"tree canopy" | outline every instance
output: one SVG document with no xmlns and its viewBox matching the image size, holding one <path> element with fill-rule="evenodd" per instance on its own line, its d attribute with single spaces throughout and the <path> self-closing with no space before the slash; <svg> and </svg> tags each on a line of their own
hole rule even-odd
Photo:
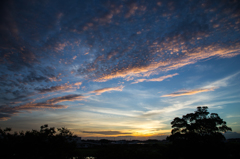
<svg viewBox="0 0 240 159">
<path fill-rule="evenodd" d="M 197 109 L 194 113 L 190 113 L 182 116 L 182 118 L 177 117 L 171 122 L 172 128 L 171 135 L 166 139 L 172 142 L 171 154 L 175 157 L 192 158 L 215 158 L 222 157 L 226 154 L 224 153 L 225 149 L 225 145 L 222 141 L 226 140 L 222 132 L 231 131 L 232 129 L 226 125 L 226 122 L 217 115 L 219 114 L 213 113 L 209 114 L 208 110 L 207 112 L 208 107 L 205 106 L 201 107 L 197 107 Z"/>
<path fill-rule="evenodd" d="M 74 139 L 76 136 L 68 129 L 63 127 L 55 129 L 54 127 L 49 128 L 47 124 L 40 127 L 40 131 L 35 130 L 23 132 L 23 131 L 19 132 L 11 133 L 11 128 L 0 129 L 0 143 L 3 147 L 2 148 L 2 155 L 1 153 L 2 158 L 59 158 L 57 159 L 72 157 L 74 151 L 76 147 L 76 143 Z"/>
<path fill-rule="evenodd" d="M 171 141 L 175 142 L 183 140 L 186 142 L 188 141 L 191 142 L 219 142 L 225 139 L 225 138 L 222 133 L 222 132 L 231 131 L 233 130 L 225 124 L 227 123 L 217 115 L 219 114 L 213 113 L 209 114 L 208 110 L 207 112 L 208 107 L 204 106 L 202 107 L 197 107 L 197 111 L 182 116 L 182 118 L 176 117 L 171 123 L 173 130 L 172 128 L 171 135 L 167 139 Z"/>
</svg>

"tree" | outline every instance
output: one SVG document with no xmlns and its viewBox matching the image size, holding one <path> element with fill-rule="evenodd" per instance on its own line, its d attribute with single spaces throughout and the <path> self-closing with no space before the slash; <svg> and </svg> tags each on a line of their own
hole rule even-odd
<svg viewBox="0 0 240 159">
<path fill-rule="evenodd" d="M 182 118 L 177 117 L 171 122 L 172 126 L 173 130 L 172 128 L 171 134 L 167 139 L 175 143 L 179 142 L 192 143 L 218 143 L 224 140 L 225 140 L 225 138 L 221 132 L 232 131 L 231 127 L 227 127 L 226 122 L 217 115 L 219 114 L 213 113 L 209 114 L 208 110 L 207 112 L 208 107 L 204 106 L 202 107 L 197 107 L 197 111 L 195 111 L 195 113 L 186 114 L 185 116 L 184 114 Z"/>
<path fill-rule="evenodd" d="M 209 114 L 208 110 L 207 112 L 208 107 L 204 106 L 202 107 L 197 107 L 197 111 L 193 113 L 187 114 L 182 116 L 182 118 L 177 117 L 171 122 L 172 128 L 171 135 L 166 139 L 173 143 L 170 149 L 170 153 L 174 159 L 176 157 L 191 158 L 209 158 L 226 157 L 225 145 L 222 141 L 226 139 L 221 132 L 232 131 L 231 127 L 227 127 L 226 122 L 217 115 L 219 114 L 213 113 Z"/>
<path fill-rule="evenodd" d="M 22 131 L 18 133 L 17 132 L 10 134 L 11 128 L 7 128 L 3 130 L 0 127 L 0 145 L 3 145 L 1 157 L 4 158 L 56 158 L 61 159 L 61 158 L 65 159 L 66 158 L 73 157 L 75 152 L 76 147 L 75 136 L 71 131 L 64 127 L 55 129 L 54 127 L 49 128 L 47 124 L 40 127 L 40 131 L 35 130 L 29 131 L 24 132 Z"/>
</svg>

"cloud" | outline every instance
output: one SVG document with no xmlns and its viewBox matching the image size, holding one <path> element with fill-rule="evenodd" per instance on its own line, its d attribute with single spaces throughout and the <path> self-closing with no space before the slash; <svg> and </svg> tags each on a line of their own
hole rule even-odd
<svg viewBox="0 0 240 159">
<path fill-rule="evenodd" d="M 165 75 L 167 76 L 162 76 L 157 78 L 147 79 L 138 79 L 134 81 L 136 82 L 132 82 L 132 84 L 136 84 L 137 83 L 146 81 L 147 82 L 151 81 L 155 81 L 159 82 L 164 80 L 168 78 L 170 78 L 174 76 L 179 75 L 178 73 L 174 73 L 176 74 Z"/>
<path fill-rule="evenodd" d="M 79 86 L 83 83 L 81 82 L 75 82 L 77 83 L 70 84 L 66 83 L 62 85 L 54 86 L 52 86 L 48 88 L 38 88 L 34 89 L 36 90 L 40 93 L 46 93 L 60 91 L 68 91 L 75 90 L 77 88 L 79 89 Z M 74 87 L 75 86 L 76 86 L 78 87 Z"/>
<path fill-rule="evenodd" d="M 62 85 L 56 86 L 52 86 L 48 88 L 38 88 L 34 89 L 36 90 L 40 93 L 46 93 L 60 91 L 65 91 L 65 90 L 73 88 L 72 85 L 66 84 Z"/>
<path fill-rule="evenodd" d="M 211 87 L 213 88 L 200 89 L 186 90 L 182 90 L 169 94 L 163 95 L 160 97 L 175 97 L 179 96 L 192 95 L 203 92 L 213 91 L 218 88 L 216 87 Z"/>
<path fill-rule="evenodd" d="M 193 64 L 201 60 L 216 57 L 223 57 L 221 58 L 232 57 L 238 55 L 239 55 L 240 49 L 237 43 L 236 48 L 230 46 L 225 48 L 219 46 L 211 45 L 204 47 L 197 48 L 193 50 L 190 50 L 185 52 L 181 52 L 182 55 L 178 54 L 181 53 L 178 51 L 174 52 L 175 56 L 170 57 L 166 59 L 161 59 L 160 58 L 158 62 L 149 62 L 146 64 L 139 65 L 133 66 L 131 66 L 130 62 L 128 66 L 122 66 L 122 68 L 116 68 L 108 73 L 105 73 L 93 81 L 102 82 L 104 82 L 110 80 L 114 78 L 124 78 L 127 76 L 140 75 L 144 76 L 148 76 L 154 74 L 158 74 L 158 72 L 168 71 L 177 69 L 185 66 L 191 64 Z M 164 44 L 166 48 L 164 49 L 169 50 L 171 46 L 168 44 Z M 159 45 L 159 50 L 165 51 L 161 48 L 161 45 Z M 150 61 L 150 59 L 145 59 L 145 61 Z M 175 44 L 178 45 L 180 44 Z M 157 49 L 156 52 L 158 51 Z M 165 54 L 161 55 L 162 56 Z"/>
<path fill-rule="evenodd" d="M 32 111 L 40 109 L 64 109 L 68 107 L 64 105 L 58 105 L 51 103 L 41 102 L 43 103 L 29 103 L 22 105 L 13 107 L 5 106 L 1 106 L 0 109 L 0 120 L 5 120 L 10 119 L 10 117 L 14 115 L 22 112 L 23 111 Z"/>
<path fill-rule="evenodd" d="M 240 118 L 240 115 L 227 115 L 226 118 Z"/>
<path fill-rule="evenodd" d="M 0 121 L 3 120 L 1 121 L 5 121 L 11 118 L 11 114 L 2 113 L 1 111 L 0 116 Z M 0 107 L 0 109 L 1 109 L 1 108 Z"/>
<path fill-rule="evenodd" d="M 78 82 L 74 83 L 74 85 L 78 86 L 82 85 L 82 82 Z"/>
<path fill-rule="evenodd" d="M 91 106 L 92 107 L 86 106 L 81 109 L 83 110 L 96 113 L 99 114 L 107 114 L 117 116 L 133 117 L 135 117 L 139 114 L 137 112 L 126 110 L 122 110 L 110 108 L 106 108 L 102 107 L 100 110 L 99 107 L 95 107 Z M 102 101 L 101 103 L 103 103 Z M 114 104 L 113 102 L 112 104 Z"/>
<path fill-rule="evenodd" d="M 180 90 L 176 92 L 169 94 L 163 95 L 160 97 L 175 97 L 179 96 L 192 95 L 203 92 L 213 91 L 218 88 L 221 87 L 223 87 L 228 86 L 228 82 L 226 81 L 228 81 L 239 74 L 240 72 L 238 72 L 234 74 L 226 77 L 222 79 L 216 81 L 206 85 L 202 88 L 198 89 L 188 90 Z"/>
<path fill-rule="evenodd" d="M 135 14 L 136 10 L 138 10 L 138 8 L 137 4 L 133 3 L 128 6 L 129 8 L 128 12 L 126 13 L 125 17 L 128 18 L 133 15 Z"/>
<path fill-rule="evenodd" d="M 63 105 L 61 105 L 57 104 L 57 103 L 69 101 L 79 101 L 83 100 L 88 97 L 86 96 L 84 96 L 75 94 L 72 94 L 68 95 L 60 97 L 52 98 L 44 102 L 34 103 L 30 102 L 32 103 L 23 104 L 18 106 L 13 107 L 7 106 L 0 106 L 0 120 L 8 120 L 12 115 L 20 113 L 23 111 L 32 111 L 42 109 L 65 109 L 69 106 Z"/>
<path fill-rule="evenodd" d="M 107 135 L 114 135 L 127 134 L 133 134 L 131 133 L 126 133 L 119 131 L 81 131 L 84 133 L 98 134 Z"/>
<path fill-rule="evenodd" d="M 205 93 L 188 96 L 173 96 L 177 98 L 162 98 L 161 101 L 165 105 L 167 105 L 167 107 L 160 108 L 150 108 L 145 112 L 143 112 L 141 116 L 145 117 L 149 117 L 158 115 L 160 114 L 165 116 L 165 114 L 174 114 L 180 115 L 177 113 L 181 111 L 179 110 L 188 109 L 192 109 L 202 105 L 208 106 L 208 108 L 215 109 L 221 109 L 225 106 L 229 104 L 235 103 L 239 103 L 240 102 L 238 98 L 238 96 L 232 95 L 232 94 L 234 90 L 232 89 L 233 90 L 229 92 L 227 91 L 222 91 L 224 92 L 219 91 L 218 93 L 210 94 L 203 94 Z M 239 73 L 236 73 L 210 83 L 205 84 L 202 88 L 207 90 L 210 89 L 216 89 L 216 86 L 220 87 L 224 87 L 229 86 L 229 80 L 230 80 L 235 77 Z M 238 117 L 234 115 L 227 115 L 227 118 L 234 117 Z M 236 88 L 235 92 L 236 93 L 240 92 Z M 164 118 L 168 118 L 169 116 L 168 115 Z M 195 89 L 195 90 L 199 90 L 200 89 Z M 189 90 L 189 91 L 193 91 L 193 90 Z M 175 92 L 178 93 L 180 92 Z M 218 100 L 221 99 L 220 101 Z"/>
<path fill-rule="evenodd" d="M 54 104 L 62 102 L 71 101 L 77 101 L 75 100 L 79 101 L 83 100 L 88 97 L 86 96 L 85 96 L 74 94 L 70 94 L 72 95 L 67 95 L 65 96 L 54 98 L 47 100 L 47 103 L 54 103 Z"/>
<path fill-rule="evenodd" d="M 78 78 L 100 82 L 118 78 L 126 78 L 131 81 L 137 76 L 137 82 L 148 82 L 150 76 L 176 69 L 212 58 L 229 58 L 239 56 L 239 37 L 240 22 L 239 1 L 222 1 L 215 5 L 215 1 L 199 0 L 194 1 L 184 0 L 171 2 L 171 7 L 168 1 L 149 3 L 145 0 L 141 1 L 112 1 L 95 1 L 91 3 L 87 1 L 72 1 L 72 3 L 59 2 L 49 1 L 45 3 L 28 3 L 28 1 L 19 1 L 13 0 L 2 5 L 0 31 L 0 70 L 1 102 L 6 106 L 10 100 L 16 106 L 18 101 L 27 102 L 29 95 L 37 93 L 60 93 L 77 89 L 80 84 L 62 84 L 68 81 L 71 83 Z M 67 100 L 82 99 L 81 95 L 52 98 L 52 103 L 41 103 L 50 106 L 58 102 Z M 111 88 L 104 88 L 90 92 L 96 94 L 100 94 L 111 90 Z M 216 83 L 199 89 L 210 89 L 217 86 L 221 83 Z M 63 82 L 59 82 L 59 72 L 62 72 L 61 78 Z M 10 116 L 2 113 L 2 117 L 8 118 Z M 152 80 L 161 81 L 157 78 Z"/>
<path fill-rule="evenodd" d="M 48 77 L 38 74 L 35 72 L 30 72 L 30 74 L 29 74 L 23 78 L 22 82 L 26 83 L 33 82 L 43 82 L 41 81 L 49 82 L 50 80 Z"/>
<path fill-rule="evenodd" d="M 233 79 L 235 77 L 239 74 L 240 74 L 240 72 L 237 72 L 233 74 L 221 79 L 214 82 L 212 82 L 208 84 L 205 86 L 204 87 L 204 88 L 219 87 L 224 87 L 229 86 L 229 80 Z"/>
<path fill-rule="evenodd" d="M 123 86 L 119 86 L 117 87 L 110 87 L 99 89 L 93 91 L 87 92 L 90 93 L 95 93 L 96 95 L 100 95 L 105 92 L 116 91 L 123 91 L 121 90 L 125 87 Z"/>
</svg>

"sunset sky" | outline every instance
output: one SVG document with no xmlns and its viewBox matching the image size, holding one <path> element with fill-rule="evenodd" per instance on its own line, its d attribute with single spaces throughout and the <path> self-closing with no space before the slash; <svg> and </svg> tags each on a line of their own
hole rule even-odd
<svg viewBox="0 0 240 159">
<path fill-rule="evenodd" d="M 196 111 L 197 106 L 208 106 L 209 113 L 218 113 L 220 117 L 226 121 L 228 126 L 233 130 L 231 134 L 240 137 L 240 0 L 234 0 L 78 0 L 9 0 L 0 2 L 0 87 L 0 128 L 11 127 L 14 131 L 40 129 L 41 125 L 47 124 L 51 127 L 66 127 L 82 138 L 105 138 L 110 137 L 118 139 L 146 139 L 151 138 L 162 139 L 171 133 L 171 121 L 175 118 Z"/>
</svg>

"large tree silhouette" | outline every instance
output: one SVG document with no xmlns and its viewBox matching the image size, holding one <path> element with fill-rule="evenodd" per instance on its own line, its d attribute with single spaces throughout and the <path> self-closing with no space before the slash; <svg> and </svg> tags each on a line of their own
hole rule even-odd
<svg viewBox="0 0 240 159">
<path fill-rule="evenodd" d="M 172 142 L 175 150 L 175 154 L 178 149 L 178 154 L 186 154 L 186 151 L 194 153 L 201 151 L 202 153 L 198 155 L 201 155 L 207 153 L 216 155 L 215 152 L 220 150 L 223 146 L 223 142 L 225 138 L 222 132 L 231 131 L 233 130 L 225 124 L 227 123 L 217 115 L 219 114 L 213 113 L 209 114 L 208 110 L 207 112 L 208 107 L 205 106 L 201 107 L 197 107 L 197 111 L 193 113 L 187 114 L 182 116 L 182 118 L 177 117 L 171 122 L 172 128 L 171 135 L 166 139 Z M 190 155 L 184 157 L 194 157 Z"/>
</svg>

